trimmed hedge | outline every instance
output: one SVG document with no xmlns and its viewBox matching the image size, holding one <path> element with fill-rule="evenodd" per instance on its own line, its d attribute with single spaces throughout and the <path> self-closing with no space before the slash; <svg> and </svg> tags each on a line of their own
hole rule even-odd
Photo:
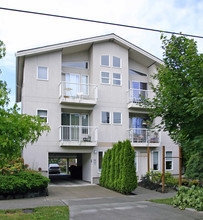
<svg viewBox="0 0 203 220">
<path fill-rule="evenodd" d="M 134 151 L 129 140 L 127 140 L 123 142 L 119 142 L 113 146 L 113 148 L 108 150 L 105 153 L 102 164 L 102 170 L 100 180 L 100 185 L 105 187 L 119 192 L 125 194 L 130 194 L 137 186 L 137 182 L 136 171 L 134 163 L 134 158 L 135 156 Z"/>
<path fill-rule="evenodd" d="M 37 192 L 42 191 L 47 188 L 49 182 L 49 178 L 43 176 L 35 171 L 26 170 L 19 173 L 11 175 L 0 175 L 0 195 L 6 195 L 25 194 L 31 192 Z"/>
</svg>

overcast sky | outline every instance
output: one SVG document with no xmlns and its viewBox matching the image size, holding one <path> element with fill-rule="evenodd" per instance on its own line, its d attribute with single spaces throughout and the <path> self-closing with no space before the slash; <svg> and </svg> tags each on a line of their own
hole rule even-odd
<svg viewBox="0 0 203 220">
<path fill-rule="evenodd" d="M 184 33 L 203 36 L 203 0 L 0 0 L 0 7 L 10 8 L 55 14 L 73 17 L 83 18 L 130 25 Z M 16 69 L 15 57 L 15 53 L 20 50 L 26 49 L 74 40 L 107 34 L 114 33 L 160 58 L 163 52 L 161 48 L 160 33 L 152 32 L 147 31 L 86 22 L 57 18 L 6 11 L 0 9 L 0 40 L 4 41 L 7 51 L 6 57 L 0 60 L 0 68 L 2 71 L 0 78 L 7 81 L 8 86 L 11 90 L 11 101 L 15 102 L 15 73 Z M 203 39 L 195 38 L 200 53 L 203 53 Z"/>
</svg>

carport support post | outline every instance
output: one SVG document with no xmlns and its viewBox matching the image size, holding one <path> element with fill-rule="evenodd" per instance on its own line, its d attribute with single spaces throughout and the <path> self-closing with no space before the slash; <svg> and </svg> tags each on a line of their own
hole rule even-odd
<svg viewBox="0 0 203 220">
<path fill-rule="evenodd" d="M 181 158 L 182 160 L 181 155 L 181 146 L 179 146 L 179 186 L 181 186 L 182 185 L 181 180 Z"/>
<path fill-rule="evenodd" d="M 162 153 L 162 193 L 164 193 L 165 181 L 165 146 L 163 146 Z"/>
</svg>

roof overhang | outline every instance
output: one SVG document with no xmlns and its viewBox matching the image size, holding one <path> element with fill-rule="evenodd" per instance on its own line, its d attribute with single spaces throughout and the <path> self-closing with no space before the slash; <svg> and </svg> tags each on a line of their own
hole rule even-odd
<svg viewBox="0 0 203 220">
<path fill-rule="evenodd" d="M 154 64 L 158 65 L 158 66 L 164 62 L 155 56 L 140 48 L 133 44 L 118 36 L 114 34 L 108 34 L 106 35 L 105 35 L 89 38 L 78 40 L 62 43 L 45 46 L 26 50 L 18 51 L 16 54 L 16 102 L 20 102 L 21 101 L 22 89 L 23 77 L 24 61 L 26 56 L 30 56 L 35 55 L 57 51 L 61 50 L 62 52 L 66 54 L 68 50 L 71 51 L 87 50 L 95 43 L 100 43 L 108 41 L 112 41 L 121 46 L 129 50 L 129 54 L 130 58 L 135 59 L 140 63 L 148 67 Z"/>
</svg>

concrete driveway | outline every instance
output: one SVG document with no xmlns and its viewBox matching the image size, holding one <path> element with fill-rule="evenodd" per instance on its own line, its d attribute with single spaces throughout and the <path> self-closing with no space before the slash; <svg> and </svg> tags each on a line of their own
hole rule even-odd
<svg viewBox="0 0 203 220">
<path fill-rule="evenodd" d="M 203 219 L 203 212 L 190 211 L 186 210 L 182 211 L 177 208 L 173 208 L 172 206 L 157 204 L 145 201 L 151 199 L 173 197 L 175 192 L 164 193 L 164 194 L 149 190 L 139 187 L 134 191 L 135 195 L 126 196 L 121 194 L 104 188 L 97 185 L 86 185 L 76 186 L 64 185 L 66 186 L 58 185 L 50 185 L 48 189 L 49 193 L 49 197 L 41 197 L 26 199 L 7 200 L 1 201 L 0 199 L 0 209 L 6 209 L 29 208 L 43 206 L 61 206 L 68 205 L 70 209 L 70 220 L 88 220 L 92 219 L 97 220 L 133 220 L 162 220 L 166 219 L 175 220 L 198 220 Z"/>
</svg>

